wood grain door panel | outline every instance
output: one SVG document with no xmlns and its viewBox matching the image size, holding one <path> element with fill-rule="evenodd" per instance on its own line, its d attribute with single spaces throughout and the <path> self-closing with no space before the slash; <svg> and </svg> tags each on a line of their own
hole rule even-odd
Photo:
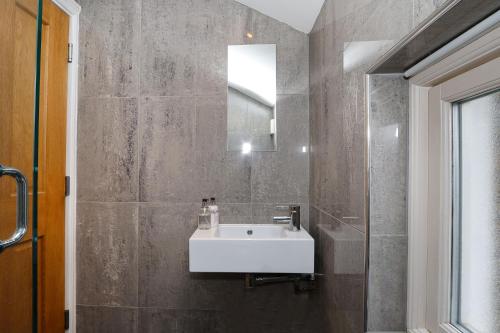
<svg viewBox="0 0 500 333">
<path fill-rule="evenodd" d="M 0 332 L 31 333 L 32 297 L 32 232 L 34 113 L 34 88 L 36 57 L 36 22 L 37 0 L 3 0 L 0 5 L 0 110 L 0 164 L 20 169 L 28 180 L 29 190 L 28 233 L 22 241 L 0 253 Z M 40 64 L 41 76 L 38 147 L 39 151 L 38 186 L 38 293 L 39 332 L 64 332 L 64 194 L 67 87 L 67 45 L 69 30 L 69 17 L 49 0 L 44 0 L 41 59 Z M 15 231 L 16 211 L 16 186 L 14 180 L 3 176 L 0 180 L 0 239 L 7 239 Z"/>
</svg>

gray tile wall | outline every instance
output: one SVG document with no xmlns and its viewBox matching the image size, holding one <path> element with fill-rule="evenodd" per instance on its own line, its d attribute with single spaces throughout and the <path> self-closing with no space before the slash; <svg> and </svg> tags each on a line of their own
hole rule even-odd
<svg viewBox="0 0 500 333">
<path fill-rule="evenodd" d="M 368 299 L 368 331 L 402 331 L 406 329 L 407 234 L 407 199 L 408 137 L 409 83 L 403 77 L 395 75 L 372 75 L 369 80 L 370 104 L 370 221 Z"/>
<path fill-rule="evenodd" d="M 431 12 L 442 0 L 327 0 L 309 37 L 230 0 L 80 0 L 83 9 L 81 13 L 78 206 L 77 332 L 363 332 L 364 282 L 364 246 L 366 223 L 366 147 L 365 70 L 374 59 Z M 214 195 L 221 201 L 222 223 L 268 222 L 276 203 L 302 203 L 305 224 L 311 216 L 310 230 L 316 239 L 318 271 L 326 275 L 319 281 L 319 293 L 296 295 L 288 285 L 243 290 L 240 275 L 220 276 L 187 273 L 187 239 L 196 226 L 195 215 L 200 197 Z M 278 69 L 278 152 L 253 153 L 250 157 L 226 152 L 226 45 L 240 43 L 277 43 Z M 399 204 L 381 196 L 381 205 L 389 202 L 394 214 L 372 221 L 375 232 L 370 251 L 371 262 L 370 307 L 378 309 L 369 318 L 370 329 L 392 329 L 400 325 L 403 313 L 393 309 L 403 302 L 405 259 L 401 254 L 407 243 Z M 391 302 L 382 304 L 376 293 L 390 293 Z M 311 156 L 299 150 L 309 142 L 310 132 Z M 254 41 L 244 40 L 246 31 L 253 31 Z M 377 327 L 383 321 L 390 326 Z"/>
<path fill-rule="evenodd" d="M 321 319 L 313 309 L 318 307 L 318 294 L 295 294 L 291 285 L 271 286 L 246 291 L 240 275 L 189 274 L 188 269 L 188 239 L 196 227 L 196 212 L 202 197 L 216 196 L 220 204 L 222 223 L 268 222 L 276 204 L 298 203 L 303 206 L 303 222 L 307 225 L 309 196 L 309 154 L 301 151 L 302 146 L 309 146 L 309 81 L 308 36 L 231 0 L 81 0 L 79 110 L 78 128 L 77 295 L 77 332 L 322 332 Z M 277 43 L 278 152 L 256 152 L 248 156 L 226 151 L 226 87 L 227 45 L 243 43 Z M 246 31 L 253 32 L 254 40 L 245 40 Z"/>
<path fill-rule="evenodd" d="M 382 331 L 399 330 L 405 315 L 404 305 L 406 264 L 406 229 L 402 230 L 407 219 L 404 213 L 406 174 L 402 172 L 406 166 L 404 145 L 407 141 L 399 141 L 396 147 L 384 146 L 384 142 L 372 142 L 372 155 L 379 160 L 377 166 L 390 167 L 395 173 L 390 182 L 384 183 L 385 178 L 379 178 L 377 184 L 368 184 L 367 108 L 365 95 L 367 90 L 365 72 L 384 52 L 425 18 L 444 1 L 426 0 L 326 0 L 310 35 L 310 131 L 311 135 L 310 174 L 310 229 L 319 239 L 317 251 L 319 272 L 325 274 L 321 282 L 324 289 L 333 291 L 322 294 L 322 301 L 326 310 L 327 325 L 332 332 L 363 332 L 366 324 L 369 330 Z M 407 102 L 407 96 L 386 95 L 381 91 L 375 102 L 380 105 L 381 120 L 406 115 L 397 107 Z M 364 294 L 365 266 L 360 264 L 366 258 L 365 247 L 368 220 L 376 235 L 370 245 L 370 283 L 368 293 L 368 323 L 364 322 Z M 339 279 L 353 287 L 349 296 L 336 296 L 334 290 Z M 390 97 L 396 104 L 390 108 L 382 108 Z M 372 195 L 369 203 L 367 193 L 368 185 Z M 369 220 L 366 213 L 369 205 L 371 214 Z M 382 293 L 388 297 L 387 303 L 381 297 Z M 406 131 L 405 122 L 399 130 Z M 377 156 L 374 151 L 384 153 Z"/>
</svg>

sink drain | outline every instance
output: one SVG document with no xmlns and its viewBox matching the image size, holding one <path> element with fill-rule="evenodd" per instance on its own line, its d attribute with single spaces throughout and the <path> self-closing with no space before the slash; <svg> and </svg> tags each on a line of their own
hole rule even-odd
<svg viewBox="0 0 500 333">
<path fill-rule="evenodd" d="M 247 235 L 251 236 L 253 234 L 253 230 L 247 230 Z"/>
</svg>

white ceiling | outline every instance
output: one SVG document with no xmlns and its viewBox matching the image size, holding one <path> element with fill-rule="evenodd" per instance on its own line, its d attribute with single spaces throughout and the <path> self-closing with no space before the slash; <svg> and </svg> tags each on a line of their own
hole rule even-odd
<svg viewBox="0 0 500 333">
<path fill-rule="evenodd" d="M 264 14 L 276 19 L 287 24 L 300 31 L 307 33 L 311 31 L 317 17 L 325 0 L 235 0 Z"/>
</svg>

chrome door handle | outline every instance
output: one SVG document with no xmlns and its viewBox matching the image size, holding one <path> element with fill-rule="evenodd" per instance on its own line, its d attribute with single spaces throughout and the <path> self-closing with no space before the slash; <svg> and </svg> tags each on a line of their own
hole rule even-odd
<svg viewBox="0 0 500 333">
<path fill-rule="evenodd" d="M 16 180 L 17 194 L 16 221 L 16 227 L 15 231 L 9 239 L 5 240 L 0 240 L 0 252 L 4 249 L 17 243 L 23 238 L 27 231 L 27 208 L 28 198 L 27 181 L 25 176 L 18 170 L 13 168 L 6 167 L 0 166 L 0 177 L 5 176 L 11 176 Z"/>
</svg>

